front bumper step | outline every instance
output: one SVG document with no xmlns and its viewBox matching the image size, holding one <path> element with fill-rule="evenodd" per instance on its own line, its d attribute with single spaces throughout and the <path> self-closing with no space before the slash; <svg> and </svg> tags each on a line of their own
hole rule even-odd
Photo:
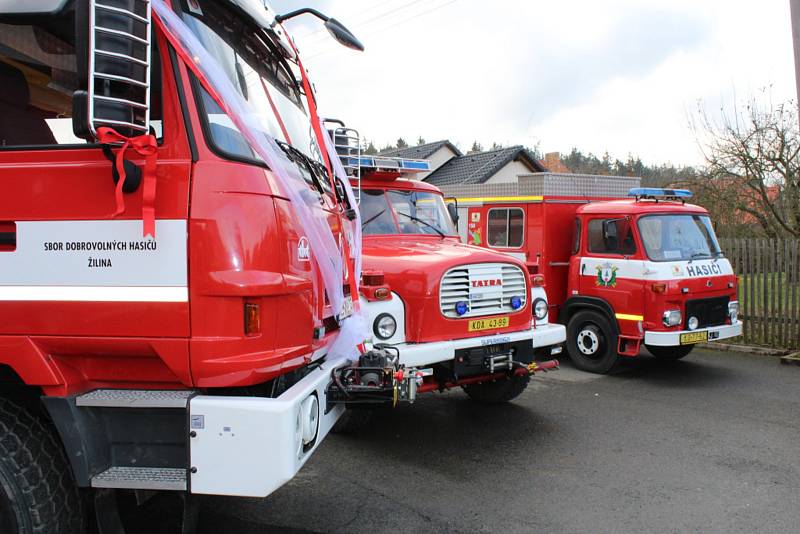
<svg viewBox="0 0 800 534">
<path fill-rule="evenodd" d="M 190 399 L 197 392 L 190 390 L 141 390 L 119 389 L 98 389 L 76 397 L 75 402 L 78 407 L 128 408 L 154 408 L 185 409 Z"/>
<path fill-rule="evenodd" d="M 186 469 L 176 468 L 123 467 L 122 467 L 110 467 L 109 469 L 91 478 L 91 487 L 96 488 L 102 488 L 148 490 L 186 491 L 187 487 L 187 474 Z"/>
</svg>

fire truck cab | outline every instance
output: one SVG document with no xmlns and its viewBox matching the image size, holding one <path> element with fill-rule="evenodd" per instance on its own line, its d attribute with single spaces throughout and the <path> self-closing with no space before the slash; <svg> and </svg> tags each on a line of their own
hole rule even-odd
<svg viewBox="0 0 800 534">
<path fill-rule="evenodd" d="M 547 299 L 541 276 L 531 276 L 523 262 L 494 251 L 461 243 L 457 233 L 454 206 L 447 206 L 439 188 L 409 177 L 430 170 L 428 161 L 361 154 L 358 132 L 341 126 L 332 130 L 337 150 L 355 189 L 362 220 L 363 266 L 361 300 L 374 345 L 398 352 L 400 363 L 419 372 L 419 392 L 445 389 L 460 386 L 475 400 L 492 403 L 511 400 L 525 390 L 532 372 L 556 367 L 557 361 L 543 361 L 560 352 L 565 338 L 564 326 L 549 322 Z"/>
<path fill-rule="evenodd" d="M 469 221 L 465 236 L 468 243 L 508 253 L 525 261 L 531 271 L 545 275 L 553 320 L 567 326 L 567 351 L 578 368 L 602 374 L 612 369 L 622 356 L 635 357 L 643 344 L 657 358 L 676 361 L 690 353 L 695 344 L 741 336 L 742 324 L 738 317 L 737 278 L 720 249 L 707 210 L 686 202 L 692 195 L 686 190 L 669 190 L 638 187 L 638 179 L 544 174 L 523 177 L 512 194 L 499 195 L 488 186 L 451 187 L 445 192 L 458 197 L 459 207 Z"/>
<path fill-rule="evenodd" d="M 330 399 L 334 349 L 352 311 L 353 256 L 338 248 L 352 239 L 352 207 L 325 169 L 309 92 L 297 80 L 305 76 L 289 39 L 274 12 L 263 1 L 41 0 L 0 4 L 0 346 L 0 533 L 83 532 L 92 505 L 100 532 L 122 532 L 115 506 L 118 492 L 174 491 L 188 502 L 193 494 L 265 497 L 294 476 L 315 451 L 344 410 Z M 315 267 L 315 255 L 340 268 L 329 284 Z M 382 355 L 374 352 L 371 359 L 383 365 L 381 377 L 400 385 Z M 345 42 L 351 36 L 332 18 L 325 23 Z M 336 255 L 324 257 L 316 246 L 329 241 Z M 301 211 L 307 208 L 316 225 L 302 224 Z M 356 341 L 339 349 L 346 357 L 365 338 Z M 246 120 L 259 117 L 255 131 Z M 208 68 L 222 74 L 211 80 Z M 282 169 L 291 180 L 278 179 Z"/>
</svg>

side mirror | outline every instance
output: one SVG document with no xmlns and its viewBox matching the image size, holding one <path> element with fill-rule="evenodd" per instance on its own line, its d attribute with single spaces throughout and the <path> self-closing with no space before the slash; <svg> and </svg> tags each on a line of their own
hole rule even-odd
<svg viewBox="0 0 800 534">
<path fill-rule="evenodd" d="M 303 14 L 311 14 L 324 22 L 324 26 L 335 40 L 344 46 L 356 50 L 361 51 L 365 50 L 363 44 L 341 23 L 335 19 L 327 16 L 315 9 L 306 7 L 292 11 L 282 15 L 278 15 L 274 17 L 275 24 L 281 23 L 285 21 Z"/>
<path fill-rule="evenodd" d="M 364 51 L 364 46 L 353 33 L 348 30 L 344 25 L 334 18 L 329 18 L 324 24 L 325 27 L 335 40 L 344 46 L 359 51 Z"/>
<path fill-rule="evenodd" d="M 451 219 L 456 227 L 458 227 L 459 216 L 457 210 L 457 206 L 453 203 L 448 203 L 447 205 L 447 209 Z"/>
</svg>

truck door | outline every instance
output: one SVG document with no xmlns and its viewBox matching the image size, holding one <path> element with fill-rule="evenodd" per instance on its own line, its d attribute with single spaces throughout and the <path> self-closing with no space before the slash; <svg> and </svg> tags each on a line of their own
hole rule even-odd
<svg viewBox="0 0 800 534">
<path fill-rule="evenodd" d="M 642 292 L 643 288 L 643 262 L 637 257 L 637 248 L 631 219 L 627 217 L 603 216 L 586 220 L 586 236 L 585 255 L 580 259 L 579 274 L 580 295 L 602 298 L 610 304 L 616 315 L 621 333 L 629 333 L 629 326 L 637 330 L 636 322 L 642 320 L 643 310 Z"/>
<path fill-rule="evenodd" d="M 468 208 L 468 216 L 464 220 L 464 224 L 459 224 L 459 232 L 462 242 L 472 245 L 486 247 L 483 228 L 483 206 L 473 206 Z"/>
<path fill-rule="evenodd" d="M 186 224 L 191 163 L 169 55 L 163 42 L 153 37 L 150 101 L 151 124 L 157 138 L 156 239 L 143 238 L 142 186 L 123 196 L 124 204 L 118 216 L 112 165 L 101 145 L 88 142 L 72 133 L 73 93 L 87 86 L 79 70 L 81 45 L 76 43 L 74 7 L 60 14 L 13 21 L 0 20 L 0 146 L 0 221 L 6 245 L 0 248 L 0 334 L 95 336 L 187 337 L 189 333 L 186 246 Z M 131 150 L 128 158 L 141 168 L 144 160 Z"/>
</svg>

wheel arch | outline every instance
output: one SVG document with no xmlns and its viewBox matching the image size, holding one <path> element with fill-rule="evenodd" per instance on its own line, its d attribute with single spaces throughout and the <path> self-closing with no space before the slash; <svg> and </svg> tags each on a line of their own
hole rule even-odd
<svg viewBox="0 0 800 534">
<path fill-rule="evenodd" d="M 39 388 L 50 386 L 60 386 L 65 383 L 60 371 L 53 361 L 32 339 L 25 337 L 13 337 L 0 340 L 0 369 L 5 369 L 0 375 L 0 383 L 6 383 L 6 377 L 28 386 Z"/>
<path fill-rule="evenodd" d="M 566 326 L 574 315 L 580 311 L 587 310 L 594 311 L 603 314 L 608 321 L 615 335 L 619 337 L 619 327 L 617 323 L 615 314 L 611 305 L 605 300 L 597 297 L 579 296 L 575 296 L 568 299 L 563 306 L 563 310 L 559 315 L 559 321 Z"/>
</svg>

